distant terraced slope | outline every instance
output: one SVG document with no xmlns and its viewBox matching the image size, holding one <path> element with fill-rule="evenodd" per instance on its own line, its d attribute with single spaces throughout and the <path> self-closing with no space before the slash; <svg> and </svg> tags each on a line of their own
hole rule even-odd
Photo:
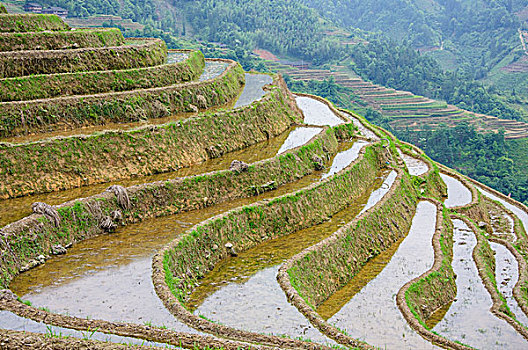
<svg viewBox="0 0 528 350">
<path fill-rule="evenodd" d="M 366 81 L 357 76 L 352 76 L 345 72 L 320 69 L 301 69 L 274 62 L 267 62 L 268 68 L 290 76 L 295 80 L 317 80 L 321 81 L 333 77 L 338 84 L 350 88 L 369 106 L 380 112 L 385 116 L 393 118 L 391 125 L 396 129 L 402 129 L 421 130 L 426 124 L 433 128 L 443 123 L 454 126 L 461 122 L 466 122 L 474 126 L 480 131 L 497 131 L 504 127 L 506 139 L 515 139 L 528 138 L 528 124 L 523 122 L 501 119 L 496 117 L 470 112 L 444 102 L 414 95 L 410 92 L 391 89 Z"/>
</svg>

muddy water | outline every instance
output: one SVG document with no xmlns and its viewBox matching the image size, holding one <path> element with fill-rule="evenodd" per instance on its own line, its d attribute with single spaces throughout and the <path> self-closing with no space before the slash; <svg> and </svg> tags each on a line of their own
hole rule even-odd
<svg viewBox="0 0 528 350">
<path fill-rule="evenodd" d="M 457 291 L 456 299 L 445 316 L 432 330 L 449 339 L 461 342 L 470 346 L 482 349 L 528 349 L 528 342 L 521 337 L 509 324 L 493 315 L 489 310 L 492 304 L 491 298 L 481 281 L 477 268 L 472 257 L 472 253 L 477 243 L 475 235 L 462 220 L 453 220 L 454 228 L 453 268 L 456 275 Z"/>
<path fill-rule="evenodd" d="M 319 180 L 322 174 L 318 172 L 257 197 L 245 198 L 196 211 L 182 213 L 177 215 L 148 220 L 141 223 L 119 228 L 115 234 L 103 235 L 79 243 L 69 250 L 68 254 L 50 259 L 45 264 L 24 273 L 15 278 L 10 287 L 15 293 L 39 307 L 47 307 L 52 311 L 80 317 L 89 317 L 113 321 L 125 321 L 137 323 L 150 322 L 155 325 L 164 325 L 176 330 L 191 331 L 188 327 L 177 321 L 164 307 L 154 291 L 151 280 L 151 259 L 155 252 L 194 225 L 213 216 L 231 209 L 294 191 L 307 186 Z"/>
<path fill-rule="evenodd" d="M 345 122 L 335 114 L 326 104 L 319 101 L 310 97 L 298 96 L 297 95 L 296 100 L 297 104 L 302 111 L 304 115 L 304 123 L 310 125 L 315 125 L 322 126 L 326 125 L 331 126 L 336 126 Z"/>
<path fill-rule="evenodd" d="M 365 126 L 361 121 L 351 115 L 347 113 L 344 113 L 345 116 L 352 121 L 355 126 L 357 127 L 360 134 L 370 140 L 379 140 L 379 138 L 376 134 L 366 127 Z"/>
<path fill-rule="evenodd" d="M 7 200 L 0 200 L 0 228 L 24 217 L 31 213 L 31 204 L 38 201 L 56 205 L 77 198 L 87 197 L 101 192 L 113 184 L 119 184 L 124 186 L 128 186 L 157 181 L 162 181 L 173 178 L 194 175 L 228 168 L 231 162 L 235 159 L 241 160 L 247 163 L 252 163 L 257 161 L 275 156 L 288 137 L 292 129 L 275 138 L 269 140 L 249 147 L 243 150 L 229 153 L 217 159 L 212 159 L 189 168 L 184 168 L 177 171 L 154 175 L 153 176 L 141 177 L 101 184 L 88 186 L 64 191 L 24 197 Z M 261 97 L 258 90 L 262 91 L 263 86 L 269 83 L 268 78 L 272 79 L 267 75 L 246 74 L 246 84 L 240 96 L 246 104 Z M 119 124 L 120 129 L 125 124 Z"/>
<path fill-rule="evenodd" d="M 492 242 L 490 242 L 491 248 L 495 251 L 496 267 L 495 273 L 498 289 L 505 298 L 510 311 L 512 311 L 518 321 L 527 328 L 528 325 L 528 318 L 524 313 L 513 296 L 513 290 L 519 278 L 519 270 L 517 261 L 512 253 L 503 245 Z"/>
<path fill-rule="evenodd" d="M 404 153 L 399 149 L 398 148 L 398 152 L 402 158 L 406 165 L 408 169 L 410 175 L 417 176 L 419 176 L 425 174 L 429 169 L 428 164 L 423 161 L 417 158 L 411 156 Z"/>
<path fill-rule="evenodd" d="M 331 303 L 338 307 L 344 304 L 328 321 L 354 337 L 365 341 L 375 346 L 392 349 L 428 349 L 434 347 L 411 329 L 401 314 L 396 304 L 396 295 L 403 284 L 426 271 L 432 266 L 434 254 L 431 242 L 435 231 L 436 215 L 436 206 L 429 202 L 419 202 L 408 236 L 402 241 L 385 268 L 358 291 L 357 283 L 366 283 L 364 278 L 357 281 L 353 279 L 349 288 L 350 292 L 348 296 L 353 297 L 348 301 L 330 299 Z M 381 262 L 377 261 L 364 267 L 376 273 Z M 371 273 L 364 272 L 365 277 Z"/>
<path fill-rule="evenodd" d="M 458 180 L 448 175 L 441 173 L 440 176 L 447 186 L 448 194 L 448 198 L 444 201 L 444 205 L 448 208 L 459 206 L 466 205 L 470 203 L 472 199 L 472 195 L 471 191 Z"/>
<path fill-rule="evenodd" d="M 246 106 L 259 99 L 263 97 L 266 93 L 263 88 L 264 86 L 273 82 L 273 78 L 271 76 L 264 74 L 257 74 L 245 73 L 245 85 L 243 90 L 239 97 L 234 105 L 234 109 L 235 108 Z"/>
<path fill-rule="evenodd" d="M 0 328 L 9 330 L 33 332 L 34 333 L 46 334 L 52 336 L 72 337 L 80 339 L 88 339 L 114 343 L 121 344 L 132 344 L 148 346 L 156 346 L 173 349 L 180 349 L 180 348 L 164 344 L 146 341 L 145 340 L 106 334 L 98 332 L 80 331 L 48 325 L 20 317 L 10 312 L 0 310 Z"/>
<path fill-rule="evenodd" d="M 344 169 L 353 162 L 359 157 L 359 153 L 363 147 L 364 147 L 370 143 L 361 140 L 353 143 L 349 149 L 339 152 L 335 157 L 331 166 L 327 173 L 323 174 L 323 179 L 335 174 Z"/>
<path fill-rule="evenodd" d="M 283 153 L 291 149 L 301 146 L 305 144 L 316 135 L 320 133 L 323 129 L 319 128 L 309 127 L 297 127 L 289 134 L 287 138 L 278 151 L 277 154 Z"/>
<path fill-rule="evenodd" d="M 393 170 L 389 174 L 384 181 L 381 187 L 372 192 L 366 204 L 361 211 L 360 214 L 371 208 L 380 201 L 391 188 L 397 176 L 397 172 Z"/>
<path fill-rule="evenodd" d="M 205 277 L 190 298 L 188 305 L 195 313 L 233 327 L 256 332 L 277 334 L 310 339 L 318 342 L 333 343 L 313 327 L 295 307 L 288 302 L 284 293 L 276 281 L 276 275 L 280 264 L 294 255 L 335 233 L 340 227 L 353 220 L 367 203 L 372 191 L 381 186 L 383 177 L 379 177 L 374 183 L 355 203 L 346 209 L 333 215 L 329 221 L 261 244 L 241 254 L 235 258 L 228 258 L 216 266 L 214 270 Z"/>
</svg>

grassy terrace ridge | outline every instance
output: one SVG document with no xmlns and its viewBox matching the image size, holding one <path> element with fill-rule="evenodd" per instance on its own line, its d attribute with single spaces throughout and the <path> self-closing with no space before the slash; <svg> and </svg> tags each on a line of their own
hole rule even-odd
<svg viewBox="0 0 528 350">
<path fill-rule="evenodd" d="M 102 70 L 126 69 L 159 65 L 165 62 L 167 50 L 165 42 L 159 39 L 141 39 L 142 43 L 110 47 L 87 48 L 59 50 L 40 50 L 0 52 L 0 78 L 16 77 L 34 74 L 46 74 Z"/>
<path fill-rule="evenodd" d="M 242 67 L 234 61 L 225 60 L 229 65 L 221 75 L 213 79 L 197 82 L 192 82 L 154 88 L 102 94 L 71 96 L 29 101 L 0 102 L 0 137 L 12 137 L 31 133 L 35 134 L 59 130 L 69 130 L 81 127 L 119 123 L 144 121 L 174 115 L 185 112 L 192 112 L 220 106 L 232 100 L 238 93 L 244 82 L 245 77 Z"/>
<path fill-rule="evenodd" d="M 51 31 L 63 31 L 71 29 L 61 18 L 55 15 L 39 14 L 0 14 L 0 32 L 28 32 Z"/>
<path fill-rule="evenodd" d="M 177 170 L 248 146 L 266 140 L 283 132 L 300 119 L 300 113 L 292 106 L 293 102 L 281 81 L 276 79 L 274 86 L 268 87 L 268 93 L 262 98 L 247 106 L 231 110 L 223 110 L 213 113 L 204 113 L 195 117 L 160 125 L 150 125 L 126 131 L 118 130 L 85 135 L 47 139 L 42 141 L 15 145 L 0 142 L 0 198 L 8 198 L 21 196 L 33 193 L 44 193 L 137 176 L 142 176 Z M 201 93 L 208 97 L 207 91 L 220 91 L 218 98 L 232 98 L 237 95 L 245 74 L 237 63 L 236 74 L 228 78 L 227 84 L 211 84 L 200 89 L 201 84 L 195 84 L 199 89 L 186 92 L 188 98 L 194 98 Z M 167 97 L 167 91 L 162 89 L 162 96 Z M 175 91 L 175 97 L 183 93 Z"/>
<path fill-rule="evenodd" d="M 238 208 L 216 216 L 195 226 L 169 244 L 154 257 L 153 268 L 153 280 L 158 294 L 172 313 L 192 326 L 218 335 L 240 340 L 247 338 L 259 341 L 266 344 L 280 345 L 278 336 L 258 334 L 212 323 L 188 312 L 181 303 L 189 292 L 194 288 L 196 280 L 228 255 L 225 249 L 215 249 L 215 246 L 222 247 L 228 242 L 233 244 L 237 251 L 244 251 L 261 243 L 315 225 L 329 219 L 332 215 L 344 209 L 365 192 L 375 177 L 386 158 L 382 147 L 378 145 L 368 146 L 362 157 L 337 174 L 328 178 L 291 193 Z"/>
<path fill-rule="evenodd" d="M 432 103 L 424 104 L 406 104 L 382 105 L 381 109 L 384 110 L 392 111 L 399 110 L 420 110 L 435 109 L 446 108 L 448 107 L 447 103 L 431 102 Z"/>
<path fill-rule="evenodd" d="M 181 51 L 188 52 L 189 57 L 185 60 L 180 62 L 149 67 L 120 70 L 97 71 L 34 75 L 28 76 L 0 79 L 0 102 L 18 101 L 42 99 L 72 95 L 84 95 L 152 88 L 172 85 L 197 79 L 202 72 L 205 64 L 203 54 L 199 51 Z"/>
<path fill-rule="evenodd" d="M 99 221 L 114 210 L 121 210 L 123 215 L 122 225 L 138 222 L 147 218 L 165 216 L 209 206 L 237 198 L 251 197 L 268 190 L 255 190 L 253 185 L 269 183 L 274 180 L 277 186 L 295 181 L 304 176 L 313 173 L 316 169 L 311 157 L 315 155 L 329 157 L 337 152 L 338 146 L 334 132 L 323 132 L 316 136 L 306 145 L 275 157 L 250 164 L 247 171 L 238 173 L 227 169 L 205 174 L 131 186 L 126 189 L 131 204 L 129 208 L 123 208 L 113 193 L 107 191 L 87 198 L 76 199 L 58 206 L 60 221 L 58 226 L 48 217 L 40 215 L 32 215 L 4 228 L 3 242 L 10 247 L 2 246 L 2 251 L 10 250 L 11 253 L 2 255 L 2 276 L 7 277 L 1 281 L 0 285 L 7 286 L 11 278 L 17 274 L 19 269 L 39 254 L 49 254 L 49 240 L 66 245 L 70 242 L 76 242 L 106 232 L 99 225 Z M 89 209 L 97 203 L 102 215 Z M 353 130 L 349 129 L 345 130 L 347 135 L 353 135 Z M 208 196 L 207 202 L 203 200 L 204 196 Z M 36 240 L 30 239 L 36 234 Z"/>
<path fill-rule="evenodd" d="M 119 29 L 115 28 L 84 28 L 80 29 L 61 31 L 21 32 L 11 33 L 0 32 L 0 51 L 41 50 L 53 50 L 83 48 L 91 47 L 118 46 L 125 44 L 124 38 Z"/>
</svg>

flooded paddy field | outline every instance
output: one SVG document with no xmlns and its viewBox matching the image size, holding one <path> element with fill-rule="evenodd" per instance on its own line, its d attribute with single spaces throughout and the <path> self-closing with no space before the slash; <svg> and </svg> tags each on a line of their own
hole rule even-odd
<svg viewBox="0 0 528 350">
<path fill-rule="evenodd" d="M 478 273 L 472 254 L 477 242 L 474 232 L 462 220 L 453 219 L 454 229 L 453 269 L 457 277 L 457 294 L 456 298 L 442 319 L 432 330 L 445 337 L 479 349 L 522 349 L 528 347 L 528 342 L 505 321 L 498 318 L 489 311 L 493 301 L 485 288 Z"/>
</svg>

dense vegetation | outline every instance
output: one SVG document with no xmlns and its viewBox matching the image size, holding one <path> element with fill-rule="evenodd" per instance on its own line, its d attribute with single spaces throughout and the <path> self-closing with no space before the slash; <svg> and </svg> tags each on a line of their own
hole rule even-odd
<svg viewBox="0 0 528 350">
<path fill-rule="evenodd" d="M 434 131 L 428 129 L 418 132 L 407 130 L 403 132 L 398 132 L 397 136 L 420 147 L 433 159 L 457 170 L 506 194 L 510 194 L 514 198 L 528 204 L 528 179 L 522 173 L 522 167 L 511 158 L 518 158 L 518 155 L 509 155 L 516 152 L 513 145 L 505 141 L 503 132 L 482 134 L 476 131 L 474 127 L 463 123 L 453 128 L 446 126 L 441 127 Z M 526 139 L 518 142 L 526 143 Z"/>
<path fill-rule="evenodd" d="M 517 33 L 520 23 L 515 13 L 528 5 L 528 0 L 433 0 L 429 1 L 405 0 L 303 0 L 305 4 L 316 9 L 324 16 L 347 27 L 355 27 L 370 31 L 380 31 L 397 40 L 409 40 L 414 47 L 441 47 L 455 54 L 460 62 L 465 65 L 467 69 L 484 67 L 489 69 L 510 52 L 512 47 L 518 45 Z"/>
<path fill-rule="evenodd" d="M 345 52 L 328 38 L 324 36 L 320 19 L 314 11 L 304 6 L 297 0 L 292 1 L 282 0 L 221 0 L 193 1 L 173 0 L 174 5 L 183 10 L 187 21 L 192 27 L 198 37 L 203 40 L 223 43 L 232 46 L 239 46 L 251 50 L 257 47 L 267 49 L 277 54 L 287 55 L 324 62 L 342 57 Z"/>
<path fill-rule="evenodd" d="M 340 47 L 324 36 L 319 16 L 312 10 L 303 5 L 298 1 L 276 0 L 210 0 L 202 1 L 176 0 L 164 2 L 159 0 L 85 0 L 81 2 L 69 0 L 43 0 L 43 3 L 65 7 L 69 10 L 71 15 L 82 17 L 97 14 L 118 15 L 147 25 L 147 30 L 160 29 L 176 34 L 187 35 L 190 30 L 198 38 L 205 41 L 219 42 L 234 47 L 239 46 L 249 51 L 256 47 L 268 49 L 276 53 L 317 60 L 321 62 L 342 57 L 344 48 Z"/>
</svg>

